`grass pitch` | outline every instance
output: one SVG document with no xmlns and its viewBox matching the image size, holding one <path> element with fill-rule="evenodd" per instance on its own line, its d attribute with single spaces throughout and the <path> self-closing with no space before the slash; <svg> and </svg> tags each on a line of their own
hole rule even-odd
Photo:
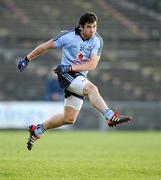
<svg viewBox="0 0 161 180">
<path fill-rule="evenodd" d="M 28 137 L 28 132 L 18 131 L 0 131 L 0 180 L 157 180 L 161 179 L 161 132 L 83 132 L 76 131 L 72 132 L 62 132 L 55 131 L 46 133 L 42 138 L 35 143 L 32 151 L 28 151 L 26 148 L 26 141 Z"/>
</svg>

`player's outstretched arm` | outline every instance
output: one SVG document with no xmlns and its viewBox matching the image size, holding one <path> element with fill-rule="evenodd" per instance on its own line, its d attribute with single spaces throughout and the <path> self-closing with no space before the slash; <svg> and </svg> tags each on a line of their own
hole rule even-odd
<svg viewBox="0 0 161 180">
<path fill-rule="evenodd" d="M 38 46 L 31 52 L 25 57 L 20 59 L 18 63 L 18 69 L 21 71 L 23 71 L 27 66 L 30 61 L 39 56 L 47 52 L 48 50 L 56 47 L 54 42 L 52 38 L 51 40 L 47 41 L 48 42 L 43 43 Z"/>
</svg>

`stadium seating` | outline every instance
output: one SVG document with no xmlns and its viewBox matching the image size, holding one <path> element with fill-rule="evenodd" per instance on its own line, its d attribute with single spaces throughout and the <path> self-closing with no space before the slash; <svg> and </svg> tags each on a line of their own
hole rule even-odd
<svg viewBox="0 0 161 180">
<path fill-rule="evenodd" d="M 51 38 L 63 29 L 74 28 L 74 25 L 77 25 L 79 16 L 85 11 L 90 10 L 95 11 L 99 18 L 99 25 L 98 30 L 104 39 L 104 49 L 101 61 L 96 71 L 89 74 L 89 78 L 99 87 L 101 93 L 105 99 L 114 100 L 124 100 L 128 101 L 135 100 L 146 100 L 161 101 L 161 55 L 160 50 L 161 24 L 159 18 L 160 14 L 157 6 L 149 6 L 141 4 L 139 0 L 134 0 L 129 3 L 127 0 L 122 1 L 112 0 L 89 1 L 89 2 L 77 0 L 73 1 L 47 0 L 46 1 L 40 0 L 38 4 L 31 0 L 2 0 L 0 3 L 0 42 L 2 45 L 0 48 L 0 59 L 1 63 L 0 68 L 1 75 L 0 80 L 0 100 L 43 100 L 45 83 L 48 73 L 54 65 L 58 64 L 60 57 L 60 51 L 54 50 L 36 59 L 29 66 L 27 70 L 22 73 L 17 72 L 17 59 L 25 55 L 38 44 Z M 158 16 L 148 14 L 148 10 L 155 10 Z"/>
<path fill-rule="evenodd" d="M 159 12 L 161 12 L 161 2 L 157 0 L 131 0 L 135 3 L 136 3 L 141 6 L 145 8 L 147 8 L 154 11 Z"/>
</svg>

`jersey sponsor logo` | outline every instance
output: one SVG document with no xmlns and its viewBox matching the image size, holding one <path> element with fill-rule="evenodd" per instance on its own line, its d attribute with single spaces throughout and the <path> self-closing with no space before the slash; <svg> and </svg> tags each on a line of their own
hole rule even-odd
<svg viewBox="0 0 161 180">
<path fill-rule="evenodd" d="M 92 46 L 88 46 L 81 44 L 80 45 L 80 51 L 91 51 L 92 50 Z"/>
<path fill-rule="evenodd" d="M 89 46 L 84 49 L 87 51 L 91 51 L 93 49 L 91 48 L 93 47 Z"/>
<path fill-rule="evenodd" d="M 83 56 L 84 57 L 82 52 L 79 52 L 78 56 L 77 54 L 77 59 L 81 61 L 83 60 Z"/>
</svg>

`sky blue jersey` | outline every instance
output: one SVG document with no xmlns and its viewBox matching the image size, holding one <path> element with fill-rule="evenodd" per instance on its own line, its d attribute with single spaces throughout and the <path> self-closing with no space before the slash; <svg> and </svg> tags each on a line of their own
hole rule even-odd
<svg viewBox="0 0 161 180">
<path fill-rule="evenodd" d="M 100 56 L 102 52 L 103 46 L 103 39 L 97 32 L 93 38 L 86 40 L 85 40 L 80 36 L 80 32 L 79 27 L 76 27 L 75 29 L 67 31 L 62 31 L 55 37 L 53 39 L 55 43 L 56 47 L 60 48 L 61 46 L 62 48 L 62 53 L 61 64 L 66 65 L 81 64 L 89 60 L 91 55 L 96 55 Z M 86 70 L 85 72 L 80 72 L 85 75 L 88 73 Z"/>
</svg>

